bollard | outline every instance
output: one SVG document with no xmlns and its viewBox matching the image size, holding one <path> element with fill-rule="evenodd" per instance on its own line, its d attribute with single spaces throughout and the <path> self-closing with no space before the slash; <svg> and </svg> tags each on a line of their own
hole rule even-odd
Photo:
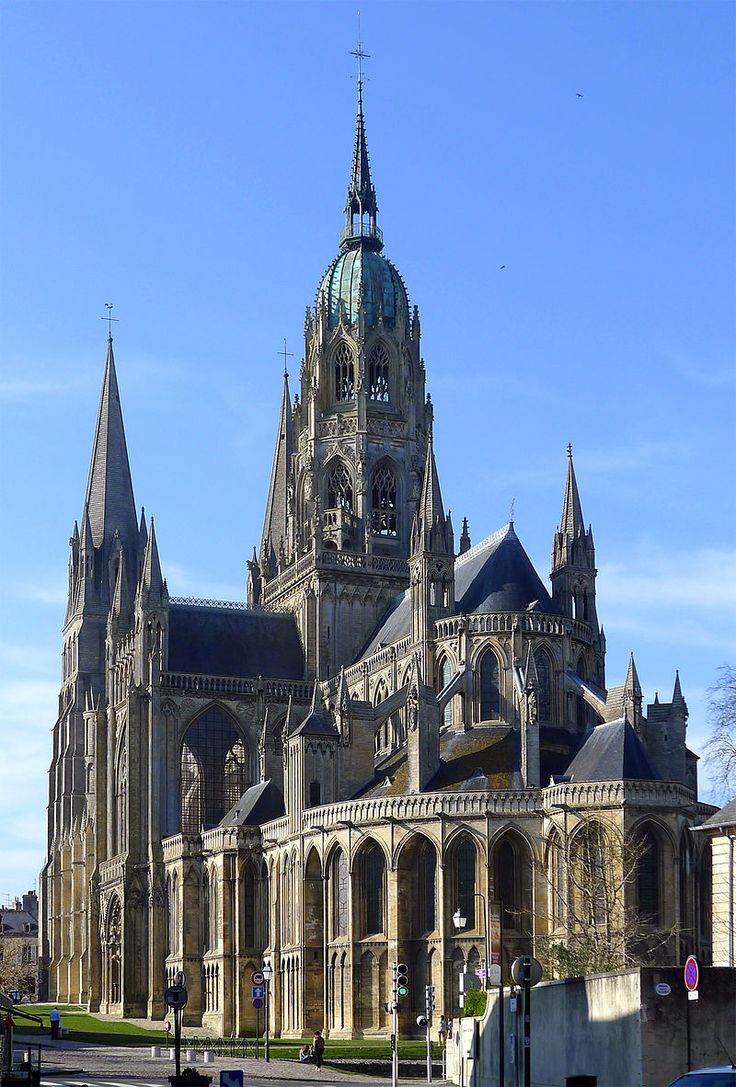
<svg viewBox="0 0 736 1087">
<path fill-rule="evenodd" d="M 175 1060 L 176 1054 L 175 1048 L 170 1048 L 169 1051 L 169 1059 L 171 1060 Z"/>
<path fill-rule="evenodd" d="M 157 1045 L 153 1045 L 151 1048 L 151 1058 L 157 1058 L 161 1056 L 161 1047 Z"/>
<path fill-rule="evenodd" d="M 214 1052 L 210 1050 L 204 1050 L 203 1057 L 204 1063 L 214 1063 Z"/>
<path fill-rule="evenodd" d="M 196 1051 L 193 1049 L 186 1049 L 186 1058 L 187 1062 L 192 1062 L 192 1063 L 196 1062 Z"/>
</svg>

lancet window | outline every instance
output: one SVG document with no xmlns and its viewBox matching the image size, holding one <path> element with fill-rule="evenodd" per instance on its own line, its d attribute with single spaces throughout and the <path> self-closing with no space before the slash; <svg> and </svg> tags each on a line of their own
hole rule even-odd
<svg viewBox="0 0 736 1087">
<path fill-rule="evenodd" d="M 538 706 L 540 723 L 551 723 L 553 710 L 551 681 L 552 677 L 552 670 L 549 655 L 540 649 L 535 655 L 535 662 L 539 683 L 539 702 Z"/>
<path fill-rule="evenodd" d="M 461 913 L 466 919 L 466 930 L 473 930 L 476 926 L 476 848 L 470 837 L 464 836 L 457 844 L 453 852 L 454 900 Z"/>
<path fill-rule="evenodd" d="M 389 387 L 390 365 L 389 354 L 384 344 L 379 341 L 373 348 L 370 354 L 368 364 L 368 394 L 369 400 L 379 402 L 389 402 Z"/>
<path fill-rule="evenodd" d="M 389 464 L 383 463 L 376 468 L 373 477 L 371 497 L 372 511 L 372 530 L 374 535 L 393 538 L 397 537 L 397 486 L 395 473 Z"/>
<path fill-rule="evenodd" d="M 333 363 L 335 390 L 335 400 L 339 402 L 353 400 L 355 396 L 354 363 L 354 356 L 347 343 L 343 341 L 339 345 L 333 357 Z"/>
<path fill-rule="evenodd" d="M 350 472 L 341 460 L 332 470 L 328 478 L 327 497 L 327 508 L 332 510 L 341 508 L 349 512 L 353 512 L 353 487 Z"/>
<path fill-rule="evenodd" d="M 641 835 L 638 844 L 641 854 L 638 859 L 637 872 L 637 882 L 639 913 L 642 921 L 646 924 L 655 927 L 660 924 L 660 852 L 658 840 L 653 832 L 648 829 Z"/>
<path fill-rule="evenodd" d="M 347 861 L 344 853 L 339 849 L 332 862 L 332 894 L 333 938 L 347 936 L 348 930 L 348 895 L 349 879 Z"/>
<path fill-rule="evenodd" d="M 358 869 L 359 874 L 360 898 L 362 912 L 361 937 L 383 933 L 384 929 L 385 905 L 385 877 L 386 873 L 385 858 L 381 847 L 374 843 L 370 843 L 361 854 Z"/>
<path fill-rule="evenodd" d="M 182 749 L 181 762 L 181 833 L 193 835 L 217 824 L 241 796 L 249 784 L 248 755 L 245 743 L 224 713 L 213 707 L 197 719 L 187 732 Z"/>
<path fill-rule="evenodd" d="M 498 661 L 493 651 L 489 649 L 481 657 L 479 682 L 480 692 L 480 721 L 497 720 L 500 716 L 500 698 Z"/>
</svg>

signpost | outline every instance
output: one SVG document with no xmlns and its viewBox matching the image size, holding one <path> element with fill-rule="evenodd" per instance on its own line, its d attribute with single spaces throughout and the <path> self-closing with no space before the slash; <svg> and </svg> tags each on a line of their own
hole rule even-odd
<svg viewBox="0 0 736 1087">
<path fill-rule="evenodd" d="M 537 984 L 541 980 L 543 972 L 541 964 L 534 957 L 526 956 L 515 959 L 511 967 L 512 979 L 521 986 L 523 994 L 523 1057 L 524 1087 L 531 1087 L 531 1002 L 530 995 L 532 986 Z"/>
<path fill-rule="evenodd" d="M 698 999 L 699 970 L 699 966 L 696 958 L 692 955 L 687 958 L 684 968 L 684 981 L 687 991 L 686 1020 L 687 1050 L 687 1071 L 691 1071 L 691 1033 L 690 1010 L 690 1002 Z"/>
<path fill-rule="evenodd" d="M 183 1010 L 187 1003 L 188 996 L 184 981 L 184 975 L 180 972 L 177 979 L 177 984 L 168 988 L 164 995 L 164 1003 L 173 1011 L 174 1019 L 175 1074 L 178 1081 L 181 1073 L 181 1027 Z"/>
</svg>

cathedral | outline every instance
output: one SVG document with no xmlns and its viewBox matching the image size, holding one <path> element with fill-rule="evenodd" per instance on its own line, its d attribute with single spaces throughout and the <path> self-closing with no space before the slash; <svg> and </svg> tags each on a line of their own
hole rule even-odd
<svg viewBox="0 0 736 1087">
<path fill-rule="evenodd" d="M 434 412 L 420 346 L 421 322 L 400 273 L 384 254 L 359 86 L 354 152 L 339 246 L 306 313 L 298 389 L 284 380 L 262 536 L 248 561 L 245 600 L 221 601 L 170 597 L 152 519 L 137 516 L 110 336 L 82 515 L 71 536 L 59 701 L 49 776 L 48 851 L 41 878 L 41 986 L 48 998 L 122 1016 L 163 1017 L 165 988 L 183 971 L 189 993 L 184 1022 L 251 1037 L 256 1025 L 250 975 L 270 964 L 270 1029 L 291 1038 L 321 1028 L 334 1038 L 385 1036 L 392 962 L 408 964 L 409 994 L 400 1011 L 402 1032 L 411 1030 L 431 982 L 438 1010 L 458 1015 L 462 978 L 530 953 L 554 937 L 563 947 L 577 923 L 571 871 L 596 835 L 625 834 L 643 845 L 620 908 L 637 914 L 643 927 L 668 933 L 657 954 L 671 964 L 693 950 L 709 962 L 709 848 L 688 832 L 713 810 L 697 801 L 697 758 L 686 746 L 687 707 L 677 675 L 671 699 L 644 706 L 634 660 L 617 662 L 624 684 L 607 686 L 605 636 L 597 613 L 595 544 L 584 518 L 571 447 L 560 455 L 560 524 L 552 527 L 550 581 L 538 576 L 511 521 L 473 544 L 466 519 L 457 537 L 443 495 L 433 446 Z"/>
</svg>

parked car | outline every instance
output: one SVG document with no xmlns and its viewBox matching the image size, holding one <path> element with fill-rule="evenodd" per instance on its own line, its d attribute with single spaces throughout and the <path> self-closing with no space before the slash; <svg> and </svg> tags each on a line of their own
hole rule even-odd
<svg viewBox="0 0 736 1087">
<path fill-rule="evenodd" d="M 671 1083 L 668 1087 L 736 1087 L 736 1066 L 722 1066 L 691 1071 Z"/>
</svg>

